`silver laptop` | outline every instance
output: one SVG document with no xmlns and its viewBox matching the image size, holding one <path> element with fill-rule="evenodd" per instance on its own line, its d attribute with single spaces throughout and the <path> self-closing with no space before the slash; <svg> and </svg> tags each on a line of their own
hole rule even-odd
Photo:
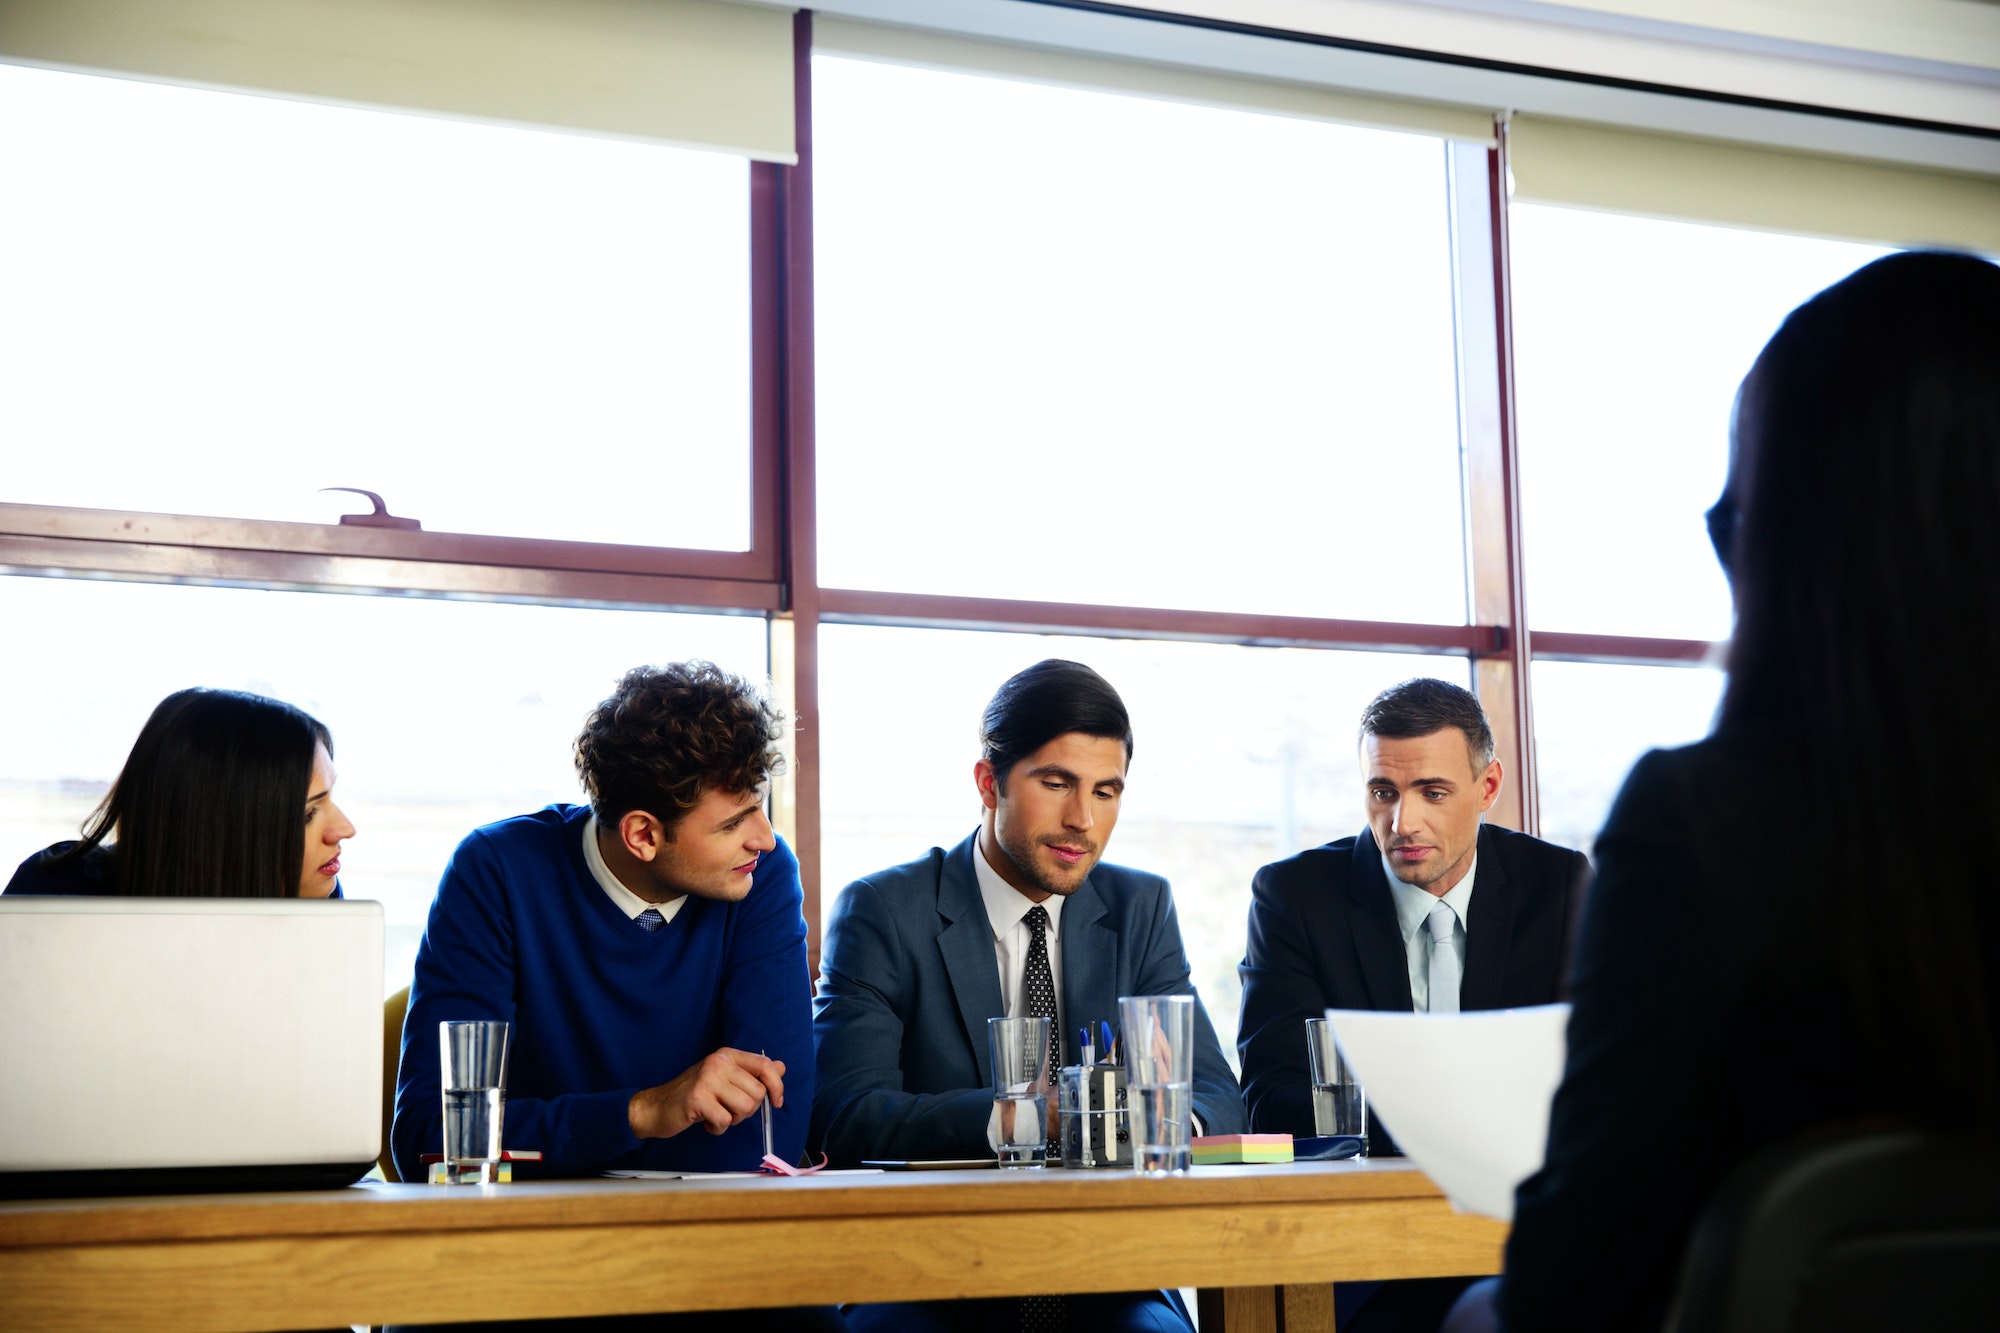
<svg viewBox="0 0 2000 1333">
<path fill-rule="evenodd" d="M 382 1111 L 383 917 L 380 903 L 295 900 L 89 898 L 0 896 L 0 1194 L 19 1196 L 347 1185 L 365 1173 L 379 1155 Z"/>
</svg>

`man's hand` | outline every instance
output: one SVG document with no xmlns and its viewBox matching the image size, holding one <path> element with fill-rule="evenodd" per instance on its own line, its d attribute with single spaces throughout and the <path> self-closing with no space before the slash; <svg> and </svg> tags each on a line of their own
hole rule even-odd
<svg viewBox="0 0 2000 1333">
<path fill-rule="evenodd" d="M 669 1138 L 698 1123 L 711 1133 L 719 1135 L 756 1112 L 768 1096 L 773 1106 L 782 1108 L 784 1063 L 753 1053 L 722 1047 L 667 1083 L 634 1094 L 628 1106 L 628 1119 L 633 1133 L 640 1138 Z"/>
</svg>

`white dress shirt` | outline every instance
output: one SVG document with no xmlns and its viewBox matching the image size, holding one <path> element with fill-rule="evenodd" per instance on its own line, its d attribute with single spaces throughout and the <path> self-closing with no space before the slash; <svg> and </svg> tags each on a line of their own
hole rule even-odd
<svg viewBox="0 0 2000 1333">
<path fill-rule="evenodd" d="M 1450 946 L 1456 954 L 1462 984 L 1466 947 L 1468 911 L 1476 870 L 1476 852 L 1463 878 L 1441 898 L 1421 888 L 1407 884 L 1395 876 L 1387 857 L 1383 856 L 1383 868 L 1393 893 L 1400 929 L 1405 945 L 1409 979 L 1414 1011 L 1429 1012 L 1431 1008 L 1429 992 L 1429 967 L 1434 943 L 1425 922 L 1440 901 L 1451 908 L 1456 918 Z"/>
<path fill-rule="evenodd" d="M 633 921 L 648 909 L 656 909 L 664 922 L 672 921 L 686 900 L 685 893 L 668 903 L 649 903 L 630 891 L 609 869 L 602 856 L 598 841 L 598 822 L 594 813 L 586 821 L 583 833 L 583 848 L 586 864 L 593 878 L 618 908 Z"/>
<path fill-rule="evenodd" d="M 1025 991 L 1023 975 L 1033 933 L 1023 918 L 1037 904 L 1005 881 L 986 858 L 986 834 L 980 831 L 973 856 L 977 881 L 992 929 L 1005 1017 L 1025 1016 Z M 1051 1046 L 1059 1050 L 1063 1008 L 1062 963 L 1059 944 L 1062 907 L 1066 900 L 1061 894 L 1052 894 L 1039 905 L 1045 908 L 1051 920 L 1046 932 L 1046 945 L 1058 1012 L 1053 1025 Z"/>
</svg>

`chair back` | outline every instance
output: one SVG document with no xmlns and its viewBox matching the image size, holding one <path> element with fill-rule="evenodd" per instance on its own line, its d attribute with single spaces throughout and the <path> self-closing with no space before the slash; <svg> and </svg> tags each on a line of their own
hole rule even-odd
<svg viewBox="0 0 2000 1333">
<path fill-rule="evenodd" d="M 1909 1327 L 1939 1333 L 2000 1329 L 2000 1154 L 1990 1145 L 1930 1138 L 1911 1132 L 1866 1135 L 1788 1146 L 1753 1160 L 1732 1177 L 1704 1214 L 1692 1239 L 1665 1333 L 1845 1333 Z"/>
<path fill-rule="evenodd" d="M 397 1182 L 401 1179 L 394 1165 L 391 1148 L 391 1134 L 399 1069 L 401 1036 L 411 990 L 406 986 L 384 1001 L 383 1026 L 383 1065 L 380 1167 L 386 1181 Z"/>
</svg>

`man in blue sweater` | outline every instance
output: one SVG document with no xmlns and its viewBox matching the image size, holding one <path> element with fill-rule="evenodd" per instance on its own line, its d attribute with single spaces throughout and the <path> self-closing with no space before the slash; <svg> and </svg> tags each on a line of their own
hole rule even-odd
<svg viewBox="0 0 2000 1333">
<path fill-rule="evenodd" d="M 438 1023 L 453 1018 L 512 1022 L 502 1146 L 543 1153 L 537 1173 L 578 1177 L 615 1169 L 755 1170 L 764 1152 L 759 1116 L 767 1097 L 774 1110 L 775 1152 L 790 1162 L 801 1157 L 814 1086 L 806 934 L 797 862 L 763 813 L 764 786 L 778 763 L 779 716 L 743 681 L 704 662 L 632 669 L 588 718 L 574 748 L 589 806 L 554 805 L 475 830 L 461 843 L 444 872 L 417 957 L 403 1041 L 392 1138 L 395 1162 L 404 1179 L 425 1179 L 421 1155 L 441 1150 Z"/>
<path fill-rule="evenodd" d="M 840 1165 L 872 1158 L 950 1159 L 992 1157 L 988 1126 L 994 1103 L 986 1022 L 997 1016 L 1049 1016 L 1067 1063 L 1079 1057 L 1078 1028 L 1116 1017 L 1120 995 L 1195 994 L 1166 879 L 1099 861 L 1115 825 L 1132 749 L 1130 717 L 1112 685 L 1084 664 L 1051 659 L 1005 681 L 985 710 L 973 780 L 984 811 L 981 825 L 957 846 L 858 880 L 844 890 L 828 917 L 815 1019 L 820 1077 L 813 1110 L 813 1139 Z M 1121 1333 L 1187 1333 L 1190 1323 L 1179 1297 L 1158 1291 L 852 1306 L 845 1311 L 853 1333 L 1015 1333 L 1022 1328 Z M 1247 1126 L 1237 1084 L 1197 997 L 1193 1070 L 1196 1133 L 1241 1134 Z M 1061 1290 L 1063 1268 L 1046 1264 L 1051 1290 Z M 1023 1255 L 1049 1257 L 1026 1240 Z"/>
</svg>

